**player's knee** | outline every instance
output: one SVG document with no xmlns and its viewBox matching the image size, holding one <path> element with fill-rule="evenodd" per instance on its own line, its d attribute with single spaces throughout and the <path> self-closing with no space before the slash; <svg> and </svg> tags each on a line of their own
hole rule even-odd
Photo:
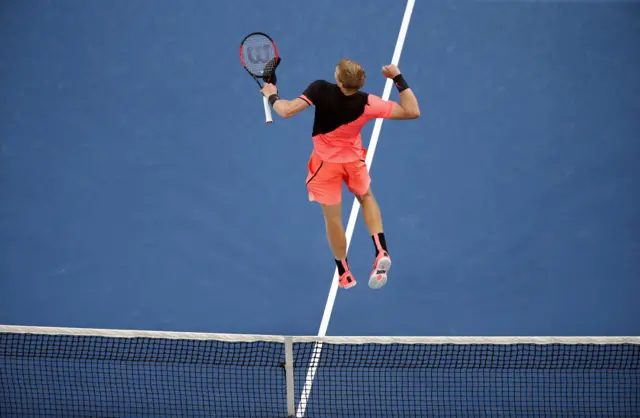
<svg viewBox="0 0 640 418">
<path fill-rule="evenodd" d="M 341 223 L 341 216 L 342 214 L 340 204 L 326 205 L 328 204 L 322 204 L 323 213 L 327 223 Z"/>
<path fill-rule="evenodd" d="M 363 203 L 366 199 L 373 198 L 373 195 L 370 188 L 368 190 L 362 194 L 356 194 L 356 198 L 359 202 L 360 204 L 364 204 Z"/>
</svg>

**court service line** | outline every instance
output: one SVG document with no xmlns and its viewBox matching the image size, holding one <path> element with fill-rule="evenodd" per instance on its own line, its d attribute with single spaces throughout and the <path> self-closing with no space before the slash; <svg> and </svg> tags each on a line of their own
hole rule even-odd
<svg viewBox="0 0 640 418">
<path fill-rule="evenodd" d="M 296 417 L 303 417 L 305 412 L 308 399 L 317 368 L 322 348 L 322 343 L 316 343 L 308 369 L 299 405 L 297 410 Z M 393 64 L 398 65 L 405 40 L 413 9 L 415 0 L 407 0 L 407 3 L 391 62 Z M 337 293 L 339 276 L 337 267 L 336 268 L 318 333 L 318 337 L 325 337 Z M 370 171 L 382 126 L 383 119 L 376 119 L 372 133 L 365 162 L 367 166 L 367 170 Z M 358 216 L 360 207 L 358 200 L 354 198 L 352 207 L 346 230 L 346 242 L 348 250 Z M 382 99 L 388 101 L 393 85 L 393 80 L 387 79 L 383 92 Z"/>
</svg>

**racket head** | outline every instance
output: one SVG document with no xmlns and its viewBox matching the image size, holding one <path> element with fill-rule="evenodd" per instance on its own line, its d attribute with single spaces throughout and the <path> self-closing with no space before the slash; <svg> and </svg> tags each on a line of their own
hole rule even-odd
<svg viewBox="0 0 640 418">
<path fill-rule="evenodd" d="M 254 32 L 245 36 L 240 44 L 240 58 L 242 66 L 255 78 L 260 78 L 271 77 L 273 71 L 275 71 L 275 67 L 279 61 L 278 49 L 272 38 L 263 32 Z"/>
</svg>

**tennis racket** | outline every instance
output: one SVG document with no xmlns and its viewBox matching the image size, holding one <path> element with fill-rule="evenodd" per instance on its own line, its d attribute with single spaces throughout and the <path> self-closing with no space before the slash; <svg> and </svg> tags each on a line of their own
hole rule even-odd
<svg viewBox="0 0 640 418">
<path fill-rule="evenodd" d="M 256 82 L 261 90 L 263 86 L 259 80 L 269 83 L 276 84 L 275 71 L 280 62 L 280 59 L 276 45 L 272 38 L 266 34 L 261 32 L 254 32 L 245 36 L 240 45 L 240 59 L 243 66 Z M 270 106 L 267 98 L 263 96 L 263 102 L 265 113 L 266 123 L 272 123 L 272 116 Z"/>
</svg>

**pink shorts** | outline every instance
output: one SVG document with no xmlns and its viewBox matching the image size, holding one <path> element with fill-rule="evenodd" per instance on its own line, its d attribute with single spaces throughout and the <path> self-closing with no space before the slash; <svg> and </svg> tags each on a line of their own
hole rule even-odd
<svg viewBox="0 0 640 418">
<path fill-rule="evenodd" d="M 308 172 L 306 183 L 309 193 L 309 200 L 318 202 L 322 204 L 331 205 L 337 204 L 341 202 L 342 183 L 344 182 L 351 193 L 358 196 L 362 196 L 369 190 L 371 179 L 363 158 L 355 161 L 344 163 L 335 163 L 323 161 L 314 151 L 311 156 L 308 165 Z"/>
</svg>

